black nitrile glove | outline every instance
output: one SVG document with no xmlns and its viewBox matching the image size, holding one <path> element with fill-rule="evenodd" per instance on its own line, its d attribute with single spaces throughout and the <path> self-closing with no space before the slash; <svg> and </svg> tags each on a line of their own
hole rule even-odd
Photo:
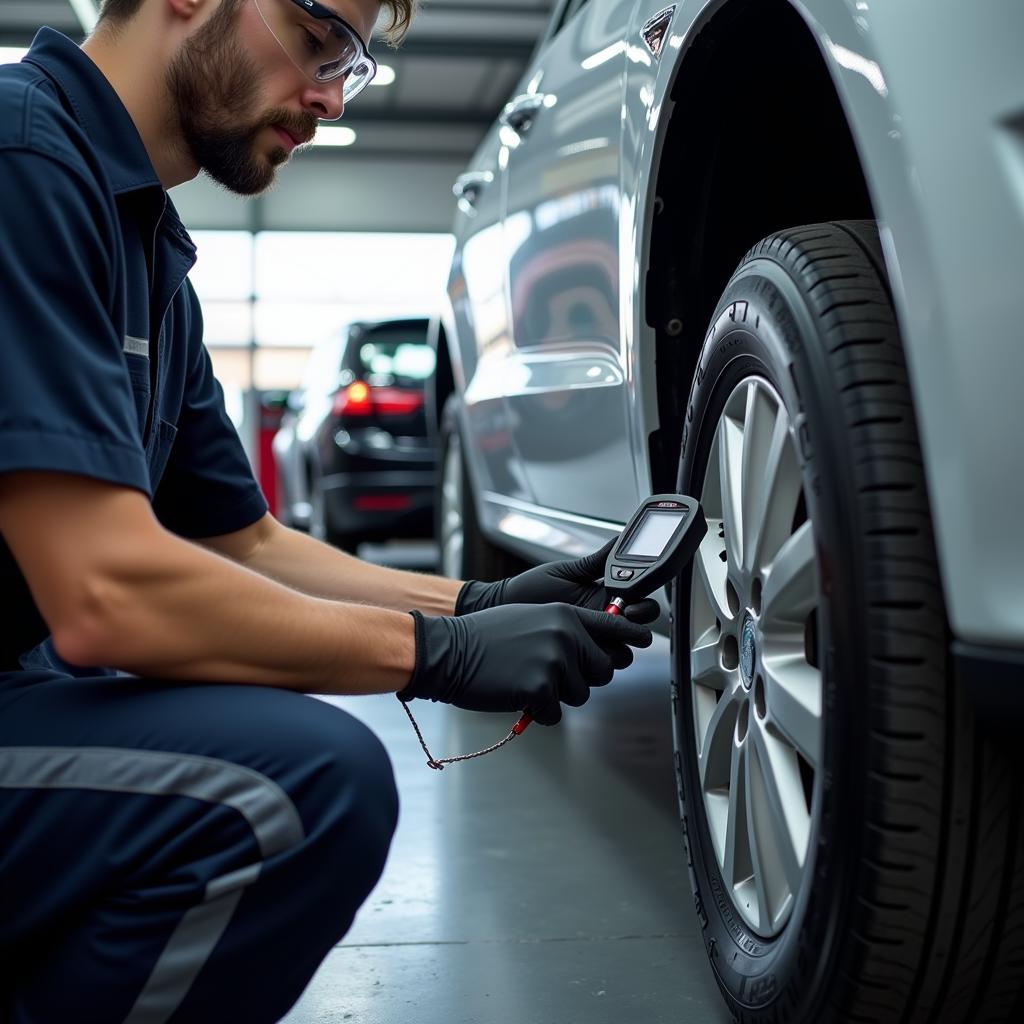
<svg viewBox="0 0 1024 1024">
<path fill-rule="evenodd" d="M 614 538 L 595 553 L 576 559 L 543 564 L 514 577 L 491 583 L 468 581 L 459 591 L 454 614 L 462 615 L 507 604 L 540 604 L 560 602 L 603 612 L 610 601 L 603 584 L 606 561 L 618 538 Z M 644 624 L 654 622 L 660 614 L 660 607 L 655 600 L 648 598 L 625 607 L 623 614 L 632 621 Z"/>
<path fill-rule="evenodd" d="M 609 683 L 615 669 L 627 667 L 634 659 L 630 647 L 648 647 L 653 639 L 649 629 L 618 616 L 562 604 L 542 606 L 510 605 L 458 617 L 426 617 L 415 611 L 416 667 L 408 685 L 399 695 L 402 700 L 424 697 L 474 711 L 510 712 L 529 711 L 541 724 L 554 725 L 561 719 L 561 702 L 578 707 L 587 701 L 591 687 Z"/>
</svg>

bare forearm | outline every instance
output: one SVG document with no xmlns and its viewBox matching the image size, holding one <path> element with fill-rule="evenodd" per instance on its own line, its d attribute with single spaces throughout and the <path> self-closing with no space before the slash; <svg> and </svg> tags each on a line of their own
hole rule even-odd
<svg viewBox="0 0 1024 1024">
<path fill-rule="evenodd" d="M 415 609 L 429 615 L 452 615 L 462 582 L 441 577 L 386 568 L 370 564 L 270 520 L 261 525 L 260 540 L 243 553 L 226 549 L 225 553 L 236 558 L 249 568 L 304 593 L 336 601 L 361 603 L 406 612 Z"/>
<path fill-rule="evenodd" d="M 188 542 L 167 536 L 145 552 L 120 551 L 118 564 L 90 603 L 96 614 L 74 635 L 57 639 L 63 655 L 74 663 L 110 664 L 142 675 L 270 685 L 324 693 L 374 693 L 400 690 L 407 683 L 414 666 L 415 648 L 412 618 L 404 613 L 309 597 Z"/>
<path fill-rule="evenodd" d="M 241 531 L 224 539 L 235 551 L 219 554 L 169 533 L 159 524 L 144 494 L 84 477 L 42 472 L 0 475 L 0 531 L 29 583 L 36 605 L 51 630 L 58 652 L 72 664 L 113 666 L 148 676 L 273 685 L 307 691 L 357 693 L 396 691 L 406 686 L 415 665 L 414 623 L 411 616 L 396 611 L 326 600 L 302 594 L 240 565 L 227 555 L 253 549 L 261 534 Z"/>
</svg>

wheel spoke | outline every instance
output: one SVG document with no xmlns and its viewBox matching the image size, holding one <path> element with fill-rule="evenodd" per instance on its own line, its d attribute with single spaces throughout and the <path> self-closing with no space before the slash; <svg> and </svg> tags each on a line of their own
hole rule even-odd
<svg viewBox="0 0 1024 1024">
<path fill-rule="evenodd" d="M 732 621 L 734 617 L 728 606 L 726 591 L 727 567 L 720 559 L 717 539 L 712 536 L 711 529 L 699 547 L 693 566 L 694 577 L 712 618 L 717 618 L 720 623 L 724 624 Z"/>
<path fill-rule="evenodd" d="M 748 816 L 747 781 L 748 773 L 746 747 L 732 744 L 728 799 L 728 813 L 722 853 L 723 873 L 727 886 L 731 889 L 748 878 L 753 872 L 750 860 L 750 844 L 747 824 Z"/>
<path fill-rule="evenodd" d="M 766 469 L 774 437 L 774 429 L 780 418 L 778 406 L 764 388 L 752 383 L 747 392 L 743 429 L 742 472 L 742 520 L 743 534 L 742 543 L 743 565 L 746 570 L 753 569 L 753 561 L 769 510 Z"/>
<path fill-rule="evenodd" d="M 791 650 L 778 652 L 770 647 L 764 651 L 763 660 L 767 720 L 772 728 L 816 770 L 819 766 L 823 727 L 822 719 L 821 672 L 806 661 L 802 641 L 784 645 Z"/>
<path fill-rule="evenodd" d="M 725 414 L 718 426 L 718 443 L 722 514 L 725 531 L 726 549 L 730 567 L 742 566 L 743 524 L 743 494 L 742 477 L 743 455 L 743 427 Z"/>
<path fill-rule="evenodd" d="M 730 758 L 735 747 L 733 740 L 736 720 L 740 704 L 736 691 L 738 684 L 734 683 L 732 688 L 723 693 L 709 716 L 702 735 L 698 735 L 698 764 L 702 786 L 705 791 L 723 787 L 729 775 Z"/>
<path fill-rule="evenodd" d="M 738 672 L 724 669 L 721 665 L 718 642 L 719 630 L 713 625 L 704 633 L 691 650 L 691 674 L 694 722 L 701 781 L 705 789 L 722 784 L 727 774 L 726 762 L 736 710 L 732 705 L 739 684 Z"/>
<path fill-rule="evenodd" d="M 710 531 L 712 522 L 722 518 L 722 496 L 720 466 L 721 462 L 720 452 L 722 431 L 720 425 L 716 430 L 712 439 L 701 496 L 701 503 Z"/>
<path fill-rule="evenodd" d="M 750 514 L 751 527 L 749 540 L 745 545 L 746 568 L 753 573 L 763 573 L 791 532 L 791 524 L 802 487 L 800 471 L 794 444 L 790 437 L 788 417 L 783 406 L 775 408 L 775 418 L 771 428 L 771 435 L 764 458 L 764 470 L 759 485 L 758 499 Z"/>
<path fill-rule="evenodd" d="M 797 625 L 802 627 L 807 617 L 817 604 L 817 575 L 814 542 L 810 521 L 806 521 L 785 543 L 767 571 L 763 592 L 762 628 L 767 632 L 780 625 Z"/>
<path fill-rule="evenodd" d="M 690 673 L 693 683 L 719 690 L 724 689 L 727 684 L 726 675 L 720 664 L 719 643 L 719 631 L 714 627 L 710 627 L 691 648 L 690 657 Z"/>
<path fill-rule="evenodd" d="M 753 883 L 752 890 L 757 903 L 756 914 L 750 915 L 756 919 L 758 929 L 765 932 L 770 931 L 772 914 L 765 869 L 759 844 L 758 823 L 755 811 L 754 798 L 758 795 L 760 767 L 757 763 L 756 754 L 749 741 L 746 745 L 745 772 L 745 789 L 747 796 L 744 825 L 748 840 L 749 856 Z"/>
<path fill-rule="evenodd" d="M 804 801 L 802 785 L 795 753 L 782 742 L 764 731 L 759 724 L 753 724 L 749 734 L 756 756 L 757 772 L 752 774 L 750 792 L 755 824 L 753 842 L 756 846 L 774 913 L 780 909 L 787 893 L 795 893 L 799 888 L 809 835 L 810 821 Z"/>
</svg>

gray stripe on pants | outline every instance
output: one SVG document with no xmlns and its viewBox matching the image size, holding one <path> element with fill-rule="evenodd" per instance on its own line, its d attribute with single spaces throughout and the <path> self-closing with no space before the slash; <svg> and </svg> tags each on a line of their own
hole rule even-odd
<svg viewBox="0 0 1024 1024">
<path fill-rule="evenodd" d="M 177 795 L 232 807 L 248 821 L 264 859 L 301 843 L 306 834 L 294 803 L 275 781 L 254 770 L 228 761 L 198 755 L 118 748 L 0 747 L 0 788 L 51 789 L 81 789 L 151 795 Z M 258 879 L 261 861 L 209 881 L 201 904 L 187 911 L 171 935 L 125 1024 L 162 1024 L 176 1011 L 226 928 L 246 886 Z"/>
<path fill-rule="evenodd" d="M 149 340 L 126 335 L 124 339 L 123 352 L 130 354 L 142 356 L 149 358 Z"/>
<path fill-rule="evenodd" d="M 242 890 L 238 889 L 192 908 L 183 916 L 160 956 L 144 988 L 126 1019 L 125 1024 L 163 1024 L 179 1006 L 199 970 L 223 933 L 242 895 Z M 202 957 L 195 956 L 198 950 L 204 950 Z"/>
</svg>

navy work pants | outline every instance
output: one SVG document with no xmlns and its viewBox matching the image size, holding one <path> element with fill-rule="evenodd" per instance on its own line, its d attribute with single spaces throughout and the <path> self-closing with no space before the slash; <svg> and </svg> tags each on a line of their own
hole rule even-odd
<svg viewBox="0 0 1024 1024">
<path fill-rule="evenodd" d="M 19 1024 L 274 1023 L 289 1009 L 380 877 L 397 820 L 397 797 L 390 762 L 380 742 L 367 728 L 340 709 L 301 694 L 262 687 L 157 682 L 128 677 L 72 678 L 54 673 L 27 672 L 0 677 L 0 1018 Z"/>
</svg>

